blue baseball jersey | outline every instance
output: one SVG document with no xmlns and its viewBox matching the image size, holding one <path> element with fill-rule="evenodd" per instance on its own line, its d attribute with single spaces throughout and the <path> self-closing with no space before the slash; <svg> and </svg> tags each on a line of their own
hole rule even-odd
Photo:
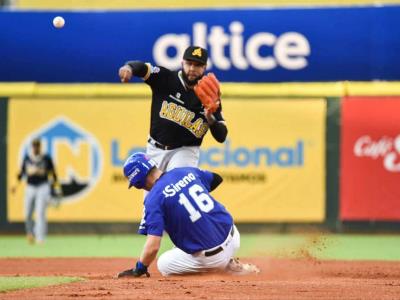
<svg viewBox="0 0 400 300">
<path fill-rule="evenodd" d="M 175 246 L 187 253 L 191 254 L 199 251 L 213 248 L 223 243 L 227 237 L 233 225 L 233 219 L 229 213 L 222 204 L 216 201 L 209 193 L 213 175 L 211 172 L 189 167 L 177 168 L 163 174 L 157 181 L 144 200 L 144 212 L 142 221 L 140 225 L 138 233 L 148 235 L 162 236 L 164 230 L 168 233 Z"/>
</svg>

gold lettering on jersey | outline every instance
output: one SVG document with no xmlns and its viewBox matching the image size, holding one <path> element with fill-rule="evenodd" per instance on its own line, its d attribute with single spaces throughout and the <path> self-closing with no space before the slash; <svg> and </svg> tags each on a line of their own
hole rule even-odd
<svg viewBox="0 0 400 300">
<path fill-rule="evenodd" d="M 185 115 L 185 111 L 184 111 L 182 106 L 178 106 L 175 111 L 175 113 L 173 117 L 173 121 L 177 123 L 181 123 L 180 122 L 184 116 Z"/>
<path fill-rule="evenodd" d="M 203 120 L 201 119 L 197 119 L 195 122 L 194 121 L 190 127 L 190 131 L 195 132 L 197 132 L 200 128 L 203 122 Z"/>
<path fill-rule="evenodd" d="M 163 101 L 162 106 L 158 115 L 162 118 L 167 119 L 180 125 L 184 127 L 190 131 L 194 135 L 198 138 L 203 137 L 206 133 L 209 127 L 207 122 L 206 122 L 201 118 L 197 118 L 196 120 L 192 120 L 195 118 L 195 113 L 186 109 L 185 107 L 178 105 L 174 103 L 168 103 L 167 101 Z"/>
<path fill-rule="evenodd" d="M 167 101 L 163 101 L 161 109 L 159 113 L 160 117 L 165 118 L 166 118 L 168 107 L 168 103 Z"/>
<path fill-rule="evenodd" d="M 183 126 L 187 128 L 190 128 L 192 124 L 191 122 L 195 116 L 195 113 L 191 112 L 192 111 L 187 111 L 187 112 L 184 117 L 182 123 Z"/>
<path fill-rule="evenodd" d="M 175 103 L 169 103 L 168 108 L 167 114 L 166 118 L 170 120 L 174 119 L 175 113 L 177 106 Z"/>
<path fill-rule="evenodd" d="M 199 134 L 200 136 L 204 136 L 206 133 L 209 127 L 207 122 L 202 122 L 204 123 L 200 126 L 199 130 Z"/>
<path fill-rule="evenodd" d="M 28 163 L 26 167 L 26 171 L 27 175 L 31 176 L 36 175 L 42 176 L 45 175 L 46 171 L 44 165 L 38 165 L 30 163 Z"/>
</svg>

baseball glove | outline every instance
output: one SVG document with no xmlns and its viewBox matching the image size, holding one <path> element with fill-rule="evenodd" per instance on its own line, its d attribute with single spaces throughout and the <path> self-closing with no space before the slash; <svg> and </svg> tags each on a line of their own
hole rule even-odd
<svg viewBox="0 0 400 300">
<path fill-rule="evenodd" d="M 49 205 L 54 207 L 57 208 L 59 207 L 62 200 L 63 194 L 62 188 L 60 184 L 57 181 L 50 186 L 50 198 L 48 202 Z"/>
<path fill-rule="evenodd" d="M 200 100 L 204 107 L 206 109 L 213 114 L 217 110 L 220 104 L 220 86 L 219 82 L 213 73 L 209 73 L 201 79 L 199 81 L 194 88 L 195 93 Z"/>
</svg>

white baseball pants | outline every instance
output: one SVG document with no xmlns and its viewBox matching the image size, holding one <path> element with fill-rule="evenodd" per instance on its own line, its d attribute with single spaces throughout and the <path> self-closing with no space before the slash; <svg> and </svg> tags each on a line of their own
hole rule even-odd
<svg viewBox="0 0 400 300">
<path fill-rule="evenodd" d="M 146 154 L 152 159 L 156 162 L 158 168 L 163 172 L 171 170 L 175 168 L 182 167 L 198 167 L 200 155 L 200 150 L 199 146 L 184 146 L 176 149 L 170 150 L 164 150 L 160 149 L 149 143 L 147 145 Z"/>
<path fill-rule="evenodd" d="M 229 232 L 227 239 L 220 245 L 214 248 L 198 252 L 194 254 L 188 254 L 178 248 L 174 248 L 165 252 L 158 258 L 157 265 L 160 272 L 163 276 L 184 274 L 193 273 L 200 273 L 224 270 L 227 266 L 231 258 L 233 258 L 235 253 L 240 247 L 240 234 L 235 225 L 234 228 L 233 237 Z M 220 247 L 224 249 L 218 253 L 211 256 L 205 256 L 205 253 L 215 250 Z"/>
<path fill-rule="evenodd" d="M 50 187 L 49 183 L 44 183 L 37 186 L 27 184 L 25 194 L 24 205 L 25 203 L 25 225 L 27 234 L 33 234 L 38 242 L 43 242 L 47 233 L 47 219 L 46 212 L 48 201 L 50 197 Z M 33 220 L 33 213 L 35 213 L 35 223 Z"/>
</svg>

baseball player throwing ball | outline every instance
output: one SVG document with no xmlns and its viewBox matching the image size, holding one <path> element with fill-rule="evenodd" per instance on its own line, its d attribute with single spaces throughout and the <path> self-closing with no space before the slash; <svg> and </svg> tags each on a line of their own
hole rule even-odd
<svg viewBox="0 0 400 300">
<path fill-rule="evenodd" d="M 225 141 L 228 131 L 222 114 L 221 97 L 219 82 L 212 73 L 205 75 L 208 56 L 207 50 L 200 47 L 192 46 L 187 48 L 183 55 L 182 70 L 172 71 L 160 66 L 153 66 L 149 63 L 138 61 L 129 61 L 119 69 L 119 76 L 122 82 L 129 82 L 133 76 L 140 77 L 152 88 L 152 95 L 150 134 L 148 138 L 146 151 L 149 157 L 156 161 L 158 167 L 163 171 L 168 171 L 176 167 L 198 166 L 200 152 L 199 148 L 209 128 L 216 141 L 221 143 Z"/>
<path fill-rule="evenodd" d="M 176 274 L 201 273 L 221 270 L 240 274 L 252 272 L 259 273 L 258 268 L 253 265 L 241 263 L 233 257 L 240 244 L 240 234 L 233 222 L 232 217 L 225 207 L 213 198 L 210 194 L 223 180 L 218 174 L 191 167 L 176 168 L 168 172 L 163 173 L 156 165 L 155 161 L 149 158 L 143 153 L 138 152 L 129 156 L 124 165 L 124 174 L 129 182 L 129 188 L 133 186 L 138 189 L 144 189 L 149 191 L 144 202 L 144 215 L 139 227 L 139 234 L 147 235 L 147 239 L 139 259 L 133 269 L 129 269 L 118 274 L 118 277 L 139 277 L 143 275 L 149 277 L 148 268 L 155 259 L 160 247 L 161 240 L 164 230 L 168 233 L 172 241 L 176 247 L 163 253 L 158 259 L 157 266 L 161 274 L 165 276 Z"/>
</svg>

